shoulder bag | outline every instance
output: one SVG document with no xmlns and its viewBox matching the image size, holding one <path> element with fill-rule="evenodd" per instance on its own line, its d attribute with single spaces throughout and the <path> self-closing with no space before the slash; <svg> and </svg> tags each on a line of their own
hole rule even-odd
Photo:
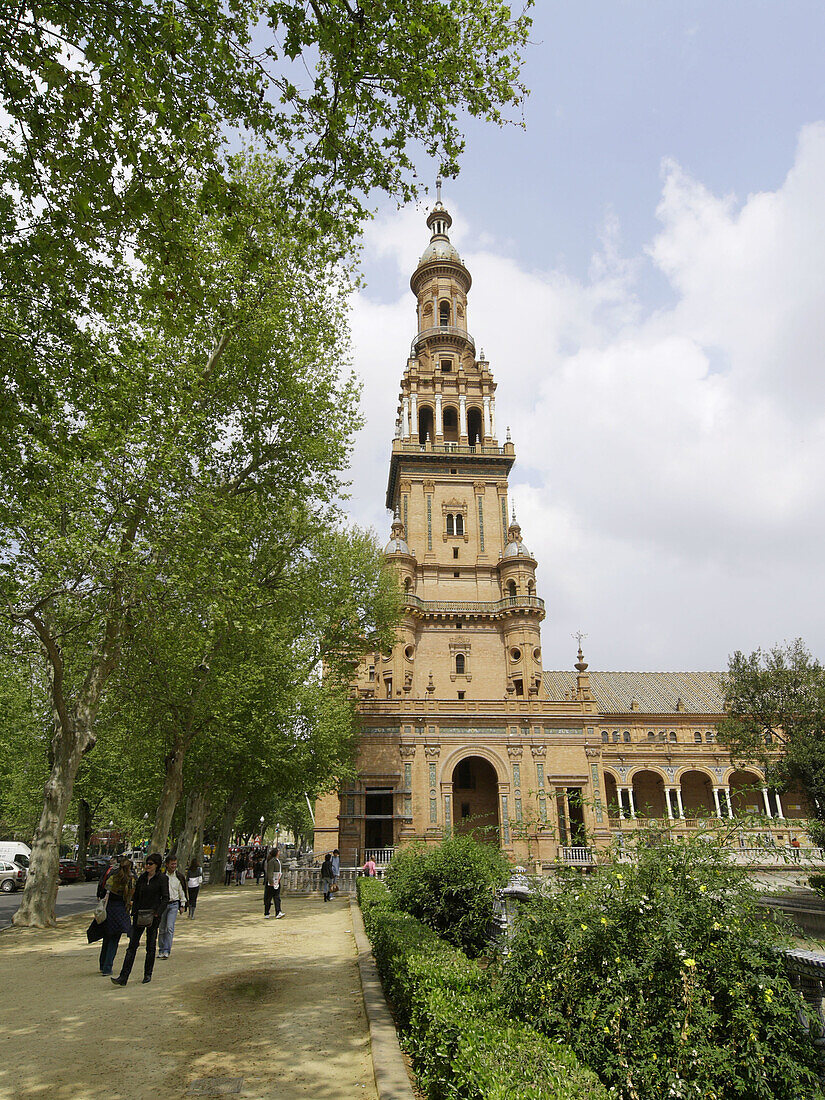
<svg viewBox="0 0 825 1100">
<path fill-rule="evenodd" d="M 137 911 L 136 926 L 142 928 L 149 927 L 153 923 L 156 914 L 154 909 L 142 909 Z"/>
<path fill-rule="evenodd" d="M 109 896 L 109 892 L 107 892 L 103 899 L 99 901 L 94 911 L 94 921 L 99 924 L 103 923 L 107 918 L 107 904 Z"/>
</svg>

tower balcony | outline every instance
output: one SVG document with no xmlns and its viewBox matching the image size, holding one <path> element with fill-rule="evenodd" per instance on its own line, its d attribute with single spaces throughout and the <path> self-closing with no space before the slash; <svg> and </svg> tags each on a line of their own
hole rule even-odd
<svg viewBox="0 0 825 1100">
<path fill-rule="evenodd" d="M 473 444 L 452 442 L 435 443 L 428 441 L 418 443 L 410 439 L 394 439 L 393 444 L 393 452 L 416 453 L 427 453 L 445 455 L 473 455 L 514 456 L 514 446 L 511 442 L 501 445 L 491 443 L 487 444 L 477 443 Z"/>
<path fill-rule="evenodd" d="M 543 599 L 533 595 L 519 594 L 494 601 L 426 601 L 407 593 L 404 598 L 405 606 L 424 617 L 431 618 L 453 617 L 451 616 L 501 618 L 509 614 L 526 612 L 536 614 L 544 618 L 545 606 Z"/>
<path fill-rule="evenodd" d="M 452 345 L 459 343 L 469 348 L 475 356 L 475 343 L 473 337 L 464 329 L 451 325 L 444 324 L 432 327 L 423 330 L 418 333 L 412 342 L 410 356 L 414 358 L 420 346 L 427 343 L 436 342 L 445 342 Z"/>
</svg>

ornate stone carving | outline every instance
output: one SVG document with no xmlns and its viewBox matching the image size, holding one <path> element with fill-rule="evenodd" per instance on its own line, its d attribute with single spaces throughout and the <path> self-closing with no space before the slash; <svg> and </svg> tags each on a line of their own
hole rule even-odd
<svg viewBox="0 0 825 1100">
<path fill-rule="evenodd" d="M 677 768 L 669 766 L 665 766 L 663 769 L 672 783 L 674 780 Z"/>
<path fill-rule="evenodd" d="M 437 758 L 440 754 L 440 744 L 425 744 L 424 748 L 425 756 L 431 759 Z"/>
<path fill-rule="evenodd" d="M 519 744 L 509 744 L 507 748 L 509 758 L 513 761 L 519 760 L 522 758 L 523 746 Z"/>
<path fill-rule="evenodd" d="M 597 745 L 585 745 L 585 753 L 588 758 L 599 758 L 601 755 L 601 746 Z"/>
<path fill-rule="evenodd" d="M 415 755 L 416 747 L 413 743 L 412 745 L 406 744 L 401 744 L 399 749 L 402 759 L 412 759 Z"/>
<path fill-rule="evenodd" d="M 546 745 L 531 745 L 531 752 L 534 759 L 543 759 L 546 757 L 547 747 Z"/>
</svg>

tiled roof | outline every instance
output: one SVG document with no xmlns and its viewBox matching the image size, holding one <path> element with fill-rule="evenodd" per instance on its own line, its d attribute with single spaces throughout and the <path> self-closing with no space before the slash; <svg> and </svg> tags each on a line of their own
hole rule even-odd
<svg viewBox="0 0 825 1100">
<path fill-rule="evenodd" d="M 680 698 L 685 712 L 715 714 L 722 711 L 721 674 L 714 672 L 625 672 L 589 671 L 590 687 L 593 698 L 602 713 L 629 713 L 634 699 L 640 713 L 673 714 L 677 713 L 677 702 Z M 550 699 L 563 700 L 576 692 L 576 673 L 571 671 L 550 671 L 544 673 L 545 686 Z"/>
</svg>

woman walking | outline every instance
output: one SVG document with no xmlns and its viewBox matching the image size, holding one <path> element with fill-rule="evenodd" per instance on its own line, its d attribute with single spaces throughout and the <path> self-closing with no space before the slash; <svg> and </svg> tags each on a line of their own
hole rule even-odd
<svg viewBox="0 0 825 1100">
<path fill-rule="evenodd" d="M 103 936 L 99 960 L 101 975 L 111 976 L 120 939 L 123 934 L 131 936 L 132 928 L 129 916 L 129 908 L 135 888 L 135 879 L 130 858 L 124 858 L 117 869 L 105 877 L 98 888 L 98 897 L 105 898 L 107 914 L 103 927 Z"/>
<path fill-rule="evenodd" d="M 228 854 L 226 860 L 224 867 L 224 886 L 230 886 L 234 868 L 234 862 L 232 856 Z"/>
<path fill-rule="evenodd" d="M 330 893 L 334 877 L 333 873 L 331 855 L 327 853 L 321 868 L 320 880 L 324 903 L 330 901 Z"/>
<path fill-rule="evenodd" d="M 125 986 L 132 970 L 142 934 L 146 930 L 146 954 L 143 983 L 151 982 L 155 957 L 160 917 L 169 904 L 169 884 L 166 875 L 161 872 L 162 856 L 154 852 L 146 860 L 145 870 L 137 880 L 131 907 L 132 931 L 121 971 L 118 977 L 111 977 L 113 984 Z"/>
<path fill-rule="evenodd" d="M 203 881 L 203 871 L 197 860 L 193 859 L 190 864 L 187 874 L 188 901 L 189 909 L 189 920 L 194 919 L 196 906 L 200 887 Z"/>
</svg>

